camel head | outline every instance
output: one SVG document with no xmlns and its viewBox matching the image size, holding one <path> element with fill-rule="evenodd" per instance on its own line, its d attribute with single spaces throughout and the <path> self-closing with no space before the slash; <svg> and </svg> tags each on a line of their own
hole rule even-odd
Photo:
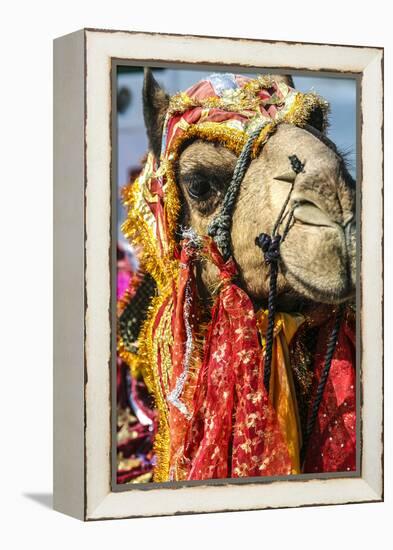
<svg viewBox="0 0 393 550">
<path fill-rule="evenodd" d="M 283 309 L 292 307 L 299 301 L 335 304 L 353 298 L 355 287 L 356 241 L 355 236 L 355 183 L 347 169 L 343 158 L 335 146 L 324 134 L 317 116 L 313 121 L 301 127 L 286 123 L 280 123 L 256 156 L 250 163 L 241 184 L 232 218 L 231 233 L 232 254 L 238 266 L 242 286 L 256 303 L 265 303 L 269 287 L 269 269 L 260 250 L 255 243 L 256 237 L 262 233 L 270 234 L 293 183 L 293 189 L 284 219 L 279 230 L 281 234 L 288 220 L 289 212 L 293 212 L 287 235 L 280 248 L 281 256 L 278 283 L 278 300 Z M 237 162 L 237 155 L 222 143 L 196 139 L 185 143 L 178 158 L 176 169 L 176 180 L 180 191 L 182 208 L 180 224 L 192 228 L 200 235 L 206 235 L 210 223 L 218 214 Z M 151 149 L 159 158 L 164 119 L 169 103 L 169 97 L 158 85 L 150 71 L 146 71 L 143 93 L 145 123 Z M 207 261 L 200 267 L 201 288 L 207 293 L 216 286 L 218 274 L 214 265 Z M 304 168 L 296 174 L 290 160 L 295 155 Z M 289 77 L 273 77 L 292 85 Z"/>
</svg>

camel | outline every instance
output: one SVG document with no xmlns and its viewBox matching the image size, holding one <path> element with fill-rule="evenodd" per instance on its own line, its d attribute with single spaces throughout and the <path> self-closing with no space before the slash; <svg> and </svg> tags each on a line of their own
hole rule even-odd
<svg viewBox="0 0 393 550">
<path fill-rule="evenodd" d="M 192 134 L 176 150 L 171 167 L 171 182 L 176 186 L 174 247 L 180 246 L 182 256 L 173 260 L 174 265 L 191 262 L 171 288 L 178 292 L 175 301 L 167 300 L 156 269 L 146 262 L 151 283 L 157 284 L 149 295 L 149 307 L 142 308 L 148 317 L 140 336 L 144 341 L 151 337 L 150 349 L 139 339 L 140 355 L 152 357 L 152 344 L 161 345 L 160 359 L 166 350 L 171 366 L 165 375 L 166 397 L 151 376 L 145 375 L 158 404 L 159 414 L 167 416 L 156 439 L 158 463 L 156 481 L 267 475 L 353 469 L 353 458 L 343 457 L 328 465 L 321 449 L 332 456 L 335 450 L 322 440 L 323 414 L 330 421 L 332 412 L 321 396 L 315 408 L 315 393 L 321 393 L 317 377 L 323 377 L 324 344 L 331 348 L 327 387 L 323 386 L 321 394 L 334 393 L 342 371 L 349 372 L 351 391 L 342 385 L 346 400 L 353 389 L 355 372 L 353 351 L 347 353 L 345 367 L 340 367 L 338 352 L 343 346 L 342 314 L 348 328 L 356 286 L 356 258 L 355 183 L 348 170 L 343 156 L 325 134 L 324 103 L 317 101 L 302 123 L 292 123 L 289 116 L 273 126 L 260 146 L 248 160 L 231 207 L 231 216 L 226 216 L 227 250 L 220 248 L 216 225 L 227 199 L 245 143 L 228 146 L 232 139 L 214 138 L 218 122 L 213 122 L 211 134 Z M 266 381 L 266 353 L 264 339 L 271 340 L 269 365 L 272 360 L 276 389 L 265 387 L 256 379 L 250 399 L 266 404 L 265 415 L 271 419 L 273 446 L 260 442 L 266 426 L 257 432 L 259 408 L 248 409 L 247 437 L 243 434 L 236 440 L 236 424 L 231 424 L 223 450 L 217 447 L 227 430 L 223 424 L 212 439 L 208 439 L 211 421 L 199 413 L 215 406 L 208 398 L 210 389 L 200 390 L 202 384 L 216 392 L 233 364 L 227 359 L 216 385 L 212 382 L 215 372 L 206 357 L 208 346 L 218 345 L 219 327 L 226 327 L 231 338 L 244 328 L 234 324 L 238 309 L 224 310 L 231 291 L 231 300 L 250 308 L 250 335 L 241 340 L 241 346 L 262 346 L 262 352 L 254 350 L 253 361 L 265 361 L 265 385 Z M 160 162 L 169 116 L 176 116 L 176 108 L 147 68 L 143 88 L 143 108 L 151 158 L 158 175 L 167 166 Z M 169 311 L 169 301 L 172 313 L 177 308 L 181 320 L 170 336 L 170 352 L 160 326 L 154 324 L 151 309 L 162 319 Z M 351 453 L 355 438 L 342 433 L 354 427 L 354 403 L 352 399 L 350 415 L 340 418 L 340 446 Z M 291 76 L 270 76 L 265 87 L 279 95 L 282 91 L 294 94 Z M 232 406 L 227 419 L 235 418 L 234 406 L 241 407 L 248 366 L 247 359 L 242 365 L 243 379 L 234 386 Z M 276 235 L 281 239 L 275 260 L 262 251 L 258 237 Z M 291 337 L 282 342 L 282 358 L 275 337 L 278 328 L 301 318 Z M 282 396 L 274 398 L 279 378 L 287 389 L 285 407 Z M 282 450 L 281 456 L 287 466 L 273 466 L 272 456 L 280 453 L 286 441 L 288 451 Z M 305 459 L 304 439 L 319 458 Z M 275 420 L 280 408 L 292 411 L 290 418 Z M 211 326 L 218 310 L 226 317 L 226 323 L 217 321 L 217 329 Z M 255 468 L 249 465 L 250 441 L 255 447 Z M 236 286 L 223 279 L 229 264 Z M 270 323 L 266 332 L 255 337 L 254 331 L 264 323 Z M 200 253 L 201 243 L 212 242 L 210 253 Z M 311 347 L 304 344 L 311 333 L 317 341 Z M 214 304 L 223 285 L 230 290 Z M 281 359 L 287 366 L 282 375 L 277 374 Z M 190 280 L 195 281 L 194 298 L 190 298 Z M 268 313 L 269 320 L 258 318 L 260 311 Z M 272 290 L 273 264 L 276 268 L 276 279 Z M 311 442 L 313 430 L 317 431 L 316 442 Z M 173 253 L 166 265 L 170 272 Z M 338 308 L 342 316 L 335 326 Z M 255 137 L 265 128 L 256 127 Z M 188 321 L 192 311 L 197 321 Z M 258 375 L 263 380 L 263 364 Z M 199 427 L 202 435 L 194 437 Z M 278 99 L 271 102 L 275 110 Z M 229 392 L 223 390 L 219 400 Z M 225 75 L 224 83 L 232 80 Z"/>
</svg>

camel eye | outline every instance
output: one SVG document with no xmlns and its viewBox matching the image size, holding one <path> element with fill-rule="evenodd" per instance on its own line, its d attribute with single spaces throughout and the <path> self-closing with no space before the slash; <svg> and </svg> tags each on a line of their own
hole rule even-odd
<svg viewBox="0 0 393 550">
<path fill-rule="evenodd" d="M 206 199 L 211 191 L 211 185 L 209 180 L 204 177 L 194 177 L 189 179 L 186 183 L 187 192 L 193 199 L 200 200 Z"/>
</svg>

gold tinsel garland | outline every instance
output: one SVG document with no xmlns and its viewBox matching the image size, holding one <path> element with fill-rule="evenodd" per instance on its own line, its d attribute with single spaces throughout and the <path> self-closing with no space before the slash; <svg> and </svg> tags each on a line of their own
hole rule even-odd
<svg viewBox="0 0 393 550">
<path fill-rule="evenodd" d="M 154 442 L 154 452 L 156 456 L 157 464 L 154 470 L 154 481 L 158 482 L 167 480 L 169 468 L 169 451 L 170 445 L 168 415 L 168 407 L 164 396 L 162 392 L 158 370 L 158 365 L 157 348 L 158 342 L 157 337 L 153 339 L 153 332 L 155 320 L 159 310 L 169 298 L 171 294 L 171 288 L 168 292 L 154 298 L 149 308 L 148 315 L 142 327 L 139 340 L 140 346 L 138 355 L 141 363 L 141 369 L 145 374 L 145 381 L 148 388 L 154 397 L 155 405 L 158 410 L 158 430 Z"/>
</svg>

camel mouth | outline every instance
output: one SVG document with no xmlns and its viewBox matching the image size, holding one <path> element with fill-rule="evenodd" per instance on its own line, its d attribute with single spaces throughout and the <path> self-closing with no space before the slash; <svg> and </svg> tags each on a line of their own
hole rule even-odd
<svg viewBox="0 0 393 550">
<path fill-rule="evenodd" d="M 342 223 L 334 220 L 323 210 L 313 202 L 305 201 L 299 201 L 293 205 L 293 218 L 295 222 L 288 234 L 288 242 L 283 244 L 281 252 L 283 270 L 290 287 L 301 295 L 318 302 L 334 304 L 345 302 L 353 298 L 356 288 L 356 221 L 353 213 L 347 213 Z"/>
<path fill-rule="evenodd" d="M 332 220 L 329 216 L 316 205 L 313 202 L 305 201 L 295 206 L 293 213 L 295 220 L 303 224 L 308 225 L 326 227 L 337 227 L 337 223 Z"/>
<path fill-rule="evenodd" d="M 326 286 L 313 283 L 306 277 L 302 276 L 302 274 L 287 269 L 286 273 L 292 282 L 296 282 L 297 288 L 300 285 L 302 291 L 300 295 L 306 296 L 310 299 L 318 302 L 332 305 L 347 302 L 354 299 L 356 295 L 356 290 L 348 277 L 344 277 L 344 279 L 337 281 L 335 285 L 329 284 Z"/>
</svg>

